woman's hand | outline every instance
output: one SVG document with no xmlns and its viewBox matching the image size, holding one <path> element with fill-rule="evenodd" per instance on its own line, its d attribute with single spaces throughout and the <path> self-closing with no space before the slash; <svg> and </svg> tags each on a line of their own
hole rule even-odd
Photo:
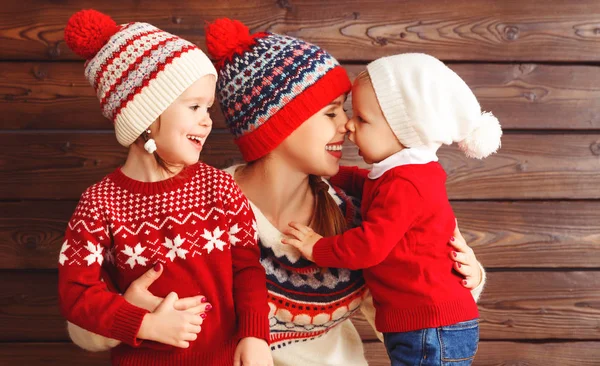
<svg viewBox="0 0 600 366">
<path fill-rule="evenodd" d="M 481 268 L 472 249 L 468 246 L 457 225 L 451 238 L 449 243 L 455 250 L 449 254 L 454 262 L 454 269 L 466 278 L 462 282 L 463 286 L 471 290 L 477 287 L 481 283 L 482 277 Z"/>
<path fill-rule="evenodd" d="M 251 337 L 246 337 L 239 342 L 235 351 L 233 366 L 273 366 L 273 361 L 270 348 L 266 341 L 262 339 Z"/>
<path fill-rule="evenodd" d="M 152 312 L 154 312 L 165 299 L 154 295 L 148 289 L 161 275 L 163 271 L 163 267 L 159 262 L 155 266 L 131 283 L 124 295 L 125 300 L 134 305 Z M 212 305 L 208 303 L 204 296 L 196 296 L 187 298 L 177 299 L 174 303 L 175 310 L 185 311 L 192 314 L 199 315 L 206 319 L 206 312 L 212 309 Z"/>
</svg>

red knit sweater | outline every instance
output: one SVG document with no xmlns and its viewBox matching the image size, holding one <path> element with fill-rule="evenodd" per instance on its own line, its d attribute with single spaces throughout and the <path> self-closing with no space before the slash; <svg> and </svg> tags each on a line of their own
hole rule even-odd
<svg viewBox="0 0 600 366">
<path fill-rule="evenodd" d="M 332 183 L 351 193 L 363 193 L 361 208 L 363 216 L 363 224 L 340 235 L 321 239 L 314 248 L 313 255 L 317 265 L 355 269 L 362 268 L 365 280 L 372 293 L 376 310 L 376 328 L 382 332 L 405 332 L 420 329 L 437 327 L 477 318 L 478 310 L 470 292 L 461 285 L 461 276 L 453 271 L 453 263 L 449 256 L 450 248 L 448 242 L 455 227 L 455 218 L 447 196 L 445 186 L 446 174 L 438 162 L 419 165 L 415 164 L 398 166 L 387 171 L 380 178 L 373 180 L 367 178 L 368 171 L 355 168 L 343 167 L 338 174 L 332 178 Z"/>
<path fill-rule="evenodd" d="M 236 344 L 239 339 L 250 336 L 269 340 L 269 328 L 265 270 L 261 265 L 254 217 L 247 201 L 230 175 L 199 162 L 169 180 L 153 183 L 138 182 L 127 177 L 119 169 L 85 191 L 69 223 L 59 260 L 59 293 L 62 313 L 69 321 L 95 333 L 125 342 L 112 351 L 113 364 L 126 365 L 231 365 Z M 156 263 L 163 263 L 164 273 L 149 289 L 154 295 L 164 297 L 173 290 L 181 297 L 204 295 L 213 306 L 196 341 L 191 342 L 189 349 L 180 349 L 136 338 L 146 310 L 133 306 L 116 293 L 108 291 L 100 273 L 106 273 L 121 292 Z"/>
</svg>

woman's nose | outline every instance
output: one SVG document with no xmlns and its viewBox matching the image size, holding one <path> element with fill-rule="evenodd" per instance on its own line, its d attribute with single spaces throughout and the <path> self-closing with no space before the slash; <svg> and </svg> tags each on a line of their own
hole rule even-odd
<svg viewBox="0 0 600 366">
<path fill-rule="evenodd" d="M 347 127 L 346 127 L 348 120 L 348 118 L 344 112 L 343 116 L 340 116 L 340 120 L 338 123 L 338 129 L 340 133 L 346 133 L 347 131 Z"/>
</svg>

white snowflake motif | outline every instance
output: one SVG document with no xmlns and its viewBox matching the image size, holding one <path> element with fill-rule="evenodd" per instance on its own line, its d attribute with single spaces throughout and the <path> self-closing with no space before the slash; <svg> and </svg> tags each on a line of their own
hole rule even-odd
<svg viewBox="0 0 600 366">
<path fill-rule="evenodd" d="M 103 259 L 103 257 L 102 252 L 103 248 L 100 244 L 94 245 L 92 242 L 88 241 L 87 244 L 86 249 L 91 253 L 84 258 L 87 262 L 88 266 L 90 266 L 95 263 L 98 262 L 98 264 L 102 265 Z"/>
<path fill-rule="evenodd" d="M 134 268 L 135 265 L 138 264 L 145 266 L 148 258 L 141 256 L 146 248 L 141 246 L 139 242 L 133 249 L 127 245 L 125 245 L 125 250 L 120 251 L 130 257 L 125 263 L 130 265 L 130 268 Z"/>
<path fill-rule="evenodd" d="M 184 242 L 184 238 L 183 240 L 179 235 L 172 240 L 168 238 L 165 238 L 164 246 L 169 249 L 169 251 L 166 256 L 168 258 L 173 262 L 176 256 L 177 256 L 185 260 L 185 256 L 188 252 L 188 250 L 182 249 L 181 246 Z"/>
<path fill-rule="evenodd" d="M 256 219 L 252 221 L 252 226 L 254 233 L 254 234 L 253 238 L 256 243 L 258 240 L 258 231 Z"/>
<path fill-rule="evenodd" d="M 68 259 L 68 258 L 65 253 L 65 252 L 70 246 L 69 244 L 68 246 L 68 241 L 66 239 L 61 248 L 59 256 L 59 263 L 62 265 L 64 265 L 65 261 L 69 260 Z"/>
<path fill-rule="evenodd" d="M 239 242 L 242 240 L 235 236 L 237 234 L 241 231 L 241 228 L 239 228 L 238 224 L 233 225 L 235 226 L 230 227 L 228 235 L 229 235 L 229 240 L 231 245 L 234 246 Z"/>
<path fill-rule="evenodd" d="M 220 237 L 226 232 L 217 227 L 212 233 L 204 228 L 204 233 L 200 236 L 209 242 L 204 245 L 203 249 L 206 249 L 209 254 L 215 247 L 221 251 L 223 251 L 223 249 L 226 244 L 224 241 L 220 240 Z"/>
</svg>

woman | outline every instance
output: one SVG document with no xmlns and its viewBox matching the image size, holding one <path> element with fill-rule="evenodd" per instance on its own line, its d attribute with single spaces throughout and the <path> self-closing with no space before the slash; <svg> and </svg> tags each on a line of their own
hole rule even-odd
<svg viewBox="0 0 600 366">
<path fill-rule="evenodd" d="M 341 269 L 319 268 L 302 258 L 297 250 L 280 243 L 289 222 L 294 221 L 306 224 L 322 235 L 334 235 L 357 223 L 357 210 L 352 200 L 341 191 L 332 187 L 320 176 L 334 176 L 338 171 L 347 118 L 342 106 L 351 86 L 347 74 L 337 61 L 322 49 L 292 37 L 265 33 L 250 35 L 247 28 L 240 22 L 222 19 L 208 26 L 206 38 L 209 52 L 217 62 L 219 77 L 217 88 L 221 105 L 226 121 L 247 164 L 227 168 L 250 201 L 256 218 L 261 249 L 261 262 L 266 270 L 270 311 L 271 345 L 275 365 L 366 365 L 361 339 L 349 318 L 362 306 L 368 319 L 372 320 L 374 315 L 360 271 Z M 483 288 L 484 274 L 471 250 L 456 230 L 456 268 L 465 278 L 476 299 Z M 151 271 L 135 282 L 124 295 L 128 301 L 151 310 L 161 302 L 146 290 L 157 275 Z M 98 350 L 116 346 L 117 342 L 91 334 L 69 324 L 72 339 L 81 347 Z"/>
</svg>

